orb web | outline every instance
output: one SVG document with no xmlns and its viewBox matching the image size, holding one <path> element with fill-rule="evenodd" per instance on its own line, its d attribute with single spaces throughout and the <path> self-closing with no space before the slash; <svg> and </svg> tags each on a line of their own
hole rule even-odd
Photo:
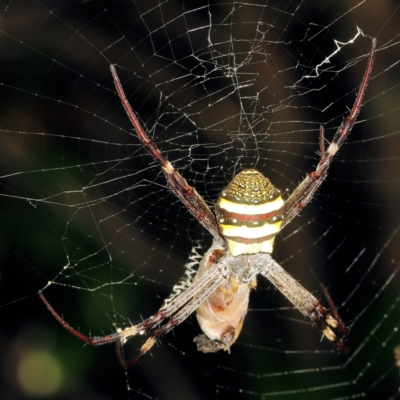
<svg viewBox="0 0 400 400">
<path fill-rule="evenodd" d="M 103 1 L 54 3 L 32 0 L 25 3 L 10 1 L 0 7 L 0 36 L 2 41 L 0 194 L 2 202 L 1 335 L 9 371 L 2 376 L 2 393 L 28 398 L 32 394 L 22 385 L 21 368 L 38 349 L 52 356 L 61 370 L 60 384 L 51 396 L 83 395 L 101 398 L 173 398 L 179 381 L 179 393 L 186 398 L 305 398 L 309 399 L 392 398 L 398 395 L 399 297 L 399 228 L 398 85 L 396 71 L 399 59 L 398 8 L 388 1 L 382 7 L 371 1 L 340 4 L 328 0 L 316 8 L 311 1 L 275 2 L 221 2 Z M 118 364 L 113 347 L 89 348 L 63 329 L 37 299 L 36 292 L 42 289 L 53 306 L 73 326 L 92 336 L 110 333 L 153 315 L 170 295 L 184 289 L 202 253 L 211 244 L 211 238 L 168 190 L 163 174 L 136 137 L 116 93 L 108 67 L 114 63 L 129 101 L 147 132 L 170 161 L 211 207 L 233 176 L 245 168 L 259 169 L 286 197 L 318 162 L 320 124 L 329 142 L 355 100 L 373 37 L 377 38 L 376 62 L 359 118 L 347 142 L 343 145 L 315 199 L 276 238 L 273 257 L 327 307 L 321 284 L 327 287 L 342 319 L 352 330 L 345 342 L 351 352 L 344 358 L 262 277 L 251 297 L 244 328 L 231 353 L 204 354 L 197 352 L 192 339 L 201 332 L 193 316 L 160 341 L 141 363 L 126 374 Z M 145 339 L 140 335 L 123 346 L 126 353 L 133 355 Z M 38 370 L 51 368 L 43 361 Z"/>
</svg>

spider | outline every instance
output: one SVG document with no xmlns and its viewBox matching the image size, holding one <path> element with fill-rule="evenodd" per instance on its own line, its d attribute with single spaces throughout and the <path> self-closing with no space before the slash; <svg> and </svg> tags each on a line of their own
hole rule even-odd
<svg viewBox="0 0 400 400">
<path fill-rule="evenodd" d="M 331 143 L 325 148 L 324 128 L 320 126 L 320 160 L 315 170 L 307 175 L 285 202 L 282 198 L 280 191 L 261 173 L 253 169 L 246 169 L 237 174 L 220 195 L 217 201 L 214 214 L 199 194 L 181 175 L 163 155 L 141 126 L 127 99 L 114 66 L 110 66 L 116 89 L 124 108 L 140 140 L 151 155 L 159 164 L 173 193 L 178 197 L 188 210 L 213 236 L 213 242 L 200 261 L 198 271 L 192 282 L 184 291 L 165 302 L 163 307 L 151 317 L 135 325 L 105 336 L 88 337 L 70 326 L 54 309 L 40 291 L 39 296 L 56 319 L 70 332 L 88 344 L 95 346 L 116 342 L 118 360 L 124 368 L 128 369 L 147 353 L 161 336 L 169 332 L 196 311 L 197 319 L 203 333 L 195 338 L 198 350 L 205 352 L 228 351 L 239 336 L 248 307 L 250 289 L 256 288 L 256 277 L 260 274 L 268 280 L 306 317 L 316 325 L 339 352 L 346 353 L 347 349 L 337 335 L 349 334 L 349 330 L 342 322 L 330 297 L 324 288 L 333 315 L 306 289 L 282 268 L 271 256 L 275 236 L 311 201 L 316 191 L 325 179 L 333 158 L 349 134 L 356 121 L 372 71 L 376 42 L 373 38 L 365 72 L 353 107 L 336 132 Z M 136 355 L 128 361 L 123 358 L 121 347 L 129 338 L 142 333 L 151 333 Z"/>
</svg>

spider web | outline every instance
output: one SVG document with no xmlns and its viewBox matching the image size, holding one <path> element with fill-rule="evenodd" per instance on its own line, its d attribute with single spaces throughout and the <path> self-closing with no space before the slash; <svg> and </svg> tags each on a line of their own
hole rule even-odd
<svg viewBox="0 0 400 400">
<path fill-rule="evenodd" d="M 399 397 L 398 347 L 400 342 L 399 265 L 399 82 L 399 11 L 395 2 L 385 1 L 291 1 L 287 2 L 105 1 L 67 1 L 63 3 L 32 1 L 8 1 L 0 6 L 1 70 L 0 86 L 1 104 L 1 273 L 0 344 L 2 351 L 1 393 L 4 398 L 23 399 L 32 397 L 109 399 L 144 398 L 213 398 L 344 399 L 361 397 L 385 399 Z M 288 195 L 318 162 L 319 128 L 323 124 L 328 142 L 353 103 L 365 68 L 372 37 L 378 38 L 374 69 L 357 125 L 336 158 L 314 201 L 276 238 L 273 257 L 325 305 L 321 284 L 325 285 L 352 334 L 344 341 L 350 349 L 348 357 L 338 356 L 325 338 L 261 277 L 251 296 L 250 309 L 242 332 L 231 353 L 204 354 L 197 352 L 192 339 L 200 333 L 194 316 L 165 336 L 133 370 L 125 374 L 117 361 L 113 346 L 87 347 L 57 324 L 35 294 L 41 289 L 58 312 L 85 334 L 100 335 L 114 332 L 155 313 L 185 273 L 184 263 L 196 261 L 193 245 L 199 254 L 212 243 L 209 236 L 169 191 L 161 171 L 137 139 L 116 94 L 109 68 L 114 63 L 130 102 L 149 135 L 189 183 L 193 184 L 211 207 L 232 176 L 246 168 L 256 168 Z M 124 346 L 126 354 L 134 354 L 145 338 L 137 336 Z"/>
</svg>

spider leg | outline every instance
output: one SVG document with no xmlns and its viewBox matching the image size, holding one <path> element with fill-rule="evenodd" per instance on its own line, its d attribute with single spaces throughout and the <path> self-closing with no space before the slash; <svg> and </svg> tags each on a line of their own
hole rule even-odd
<svg viewBox="0 0 400 400">
<path fill-rule="evenodd" d="M 118 94 L 126 112 L 140 140 L 155 160 L 159 163 L 173 193 L 178 197 L 193 216 L 223 245 L 225 245 L 225 240 L 222 234 L 219 226 L 214 215 L 210 209 L 199 194 L 194 187 L 190 186 L 187 182 L 165 157 L 162 154 L 155 144 L 147 135 L 131 107 L 123 89 L 114 66 L 112 64 L 110 68 Z"/>
<path fill-rule="evenodd" d="M 193 298 L 180 310 L 175 314 L 164 324 L 155 329 L 152 336 L 144 343 L 136 355 L 127 362 L 123 357 L 121 351 L 121 346 L 118 346 L 117 355 L 122 366 L 126 369 L 130 369 L 135 364 L 150 350 L 160 337 L 169 332 L 178 325 L 188 318 L 199 306 L 209 296 L 215 291 L 225 278 L 221 274 L 217 274 L 212 282 L 206 287 L 203 290 L 197 297 Z"/>
<path fill-rule="evenodd" d="M 149 351 L 159 337 L 167 333 L 186 319 L 190 314 L 194 312 L 205 299 L 214 292 L 219 285 L 226 279 L 228 274 L 226 265 L 220 261 L 223 257 L 225 253 L 221 250 L 214 250 L 210 252 L 206 261 L 207 265 L 207 270 L 205 274 L 200 277 L 185 291 L 178 296 L 152 316 L 138 324 L 127 328 L 119 332 L 104 336 L 100 336 L 90 337 L 83 334 L 67 323 L 55 310 L 47 300 L 41 291 L 37 293 L 51 313 L 61 325 L 74 335 L 88 344 L 94 346 L 117 342 L 117 357 L 123 367 L 127 369 L 134 365 L 141 357 Z M 152 336 L 143 344 L 138 354 L 129 361 L 125 361 L 121 352 L 121 344 L 133 336 L 148 331 L 154 331 Z M 162 324 L 167 319 L 167 323 Z"/>
<path fill-rule="evenodd" d="M 343 330 L 343 333 L 349 334 L 350 332 L 348 328 L 346 328 L 342 320 L 332 299 L 331 298 L 329 293 L 326 287 L 321 282 L 321 287 L 326 298 L 329 304 L 331 311 L 336 319 L 339 323 L 339 326 L 344 327 L 348 331 L 344 332 Z"/>
<path fill-rule="evenodd" d="M 332 316 L 328 312 L 315 297 L 290 275 L 270 256 L 265 269 L 261 274 L 265 277 L 292 303 L 302 314 L 310 319 L 322 332 L 327 339 L 331 341 L 336 348 L 343 354 L 346 354 L 348 350 L 336 335 L 335 330 L 347 335 L 350 331 L 339 319 Z M 334 313 L 337 312 L 335 307 Z"/>
<path fill-rule="evenodd" d="M 38 294 L 41 299 L 51 313 L 61 325 L 65 328 L 71 333 L 83 341 L 90 345 L 95 346 L 112 343 L 120 339 L 120 333 L 116 333 L 100 337 L 95 337 L 91 338 L 91 337 L 85 335 L 68 324 L 55 310 L 47 300 L 41 291 L 39 291 Z"/>
<path fill-rule="evenodd" d="M 169 317 L 167 322 L 161 325 L 166 318 L 159 322 L 158 326 L 156 329 L 152 320 L 151 327 L 155 328 L 151 337 L 147 339 L 140 349 L 138 353 L 128 361 L 125 360 L 122 354 L 120 343 L 117 343 L 117 357 L 122 366 L 127 370 L 131 368 L 135 364 L 150 350 L 157 341 L 158 338 L 169 332 L 189 317 L 226 279 L 226 267 L 224 264 L 218 265 L 219 261 L 224 254 L 219 250 L 214 250 L 208 258 L 207 263 L 207 272 L 201 277 L 186 291 L 172 301 L 171 306 L 181 297 L 189 301 L 182 301 L 184 307 L 174 307 L 178 311 Z M 195 294 L 188 295 L 187 291 L 196 289 Z M 207 278 L 204 284 L 199 287 L 199 283 L 204 281 L 203 277 Z M 145 320 L 143 324 L 147 322 Z"/>
<path fill-rule="evenodd" d="M 161 309 L 155 314 L 141 323 L 125 329 L 119 332 L 104 336 L 100 336 L 90 337 L 85 335 L 68 324 L 55 310 L 45 297 L 42 292 L 38 292 L 39 296 L 51 313 L 61 325 L 74 335 L 88 344 L 94 346 L 106 344 L 118 341 L 125 341 L 139 333 L 153 328 L 161 323 L 185 305 L 192 297 L 196 296 L 198 292 L 204 290 L 216 276 L 220 275 L 218 269 L 211 269 L 197 281 L 188 289 L 165 307 Z"/>
<path fill-rule="evenodd" d="M 344 120 L 335 134 L 332 141 L 326 150 L 324 142 L 324 130 L 322 126 L 320 128 L 320 144 L 321 158 L 315 170 L 306 176 L 306 177 L 292 193 L 285 203 L 283 214 L 283 221 L 281 229 L 289 223 L 312 199 L 316 191 L 325 179 L 327 175 L 327 172 L 333 158 L 349 134 L 355 123 L 361 108 L 366 89 L 371 75 L 373 64 L 376 45 L 376 39 L 373 38 L 366 69 L 357 96 L 349 115 Z"/>
</svg>

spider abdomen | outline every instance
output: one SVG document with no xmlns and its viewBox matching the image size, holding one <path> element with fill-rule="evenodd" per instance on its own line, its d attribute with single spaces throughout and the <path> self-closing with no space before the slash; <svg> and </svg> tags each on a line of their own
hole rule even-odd
<svg viewBox="0 0 400 400">
<path fill-rule="evenodd" d="M 272 251 L 274 238 L 279 231 L 282 223 L 282 215 L 284 202 L 280 193 L 264 175 L 257 171 L 252 169 L 248 169 L 243 171 L 236 175 L 219 197 L 216 207 L 216 211 L 217 219 L 223 234 L 227 241 L 230 252 L 234 257 L 242 254 L 271 253 Z"/>
</svg>

